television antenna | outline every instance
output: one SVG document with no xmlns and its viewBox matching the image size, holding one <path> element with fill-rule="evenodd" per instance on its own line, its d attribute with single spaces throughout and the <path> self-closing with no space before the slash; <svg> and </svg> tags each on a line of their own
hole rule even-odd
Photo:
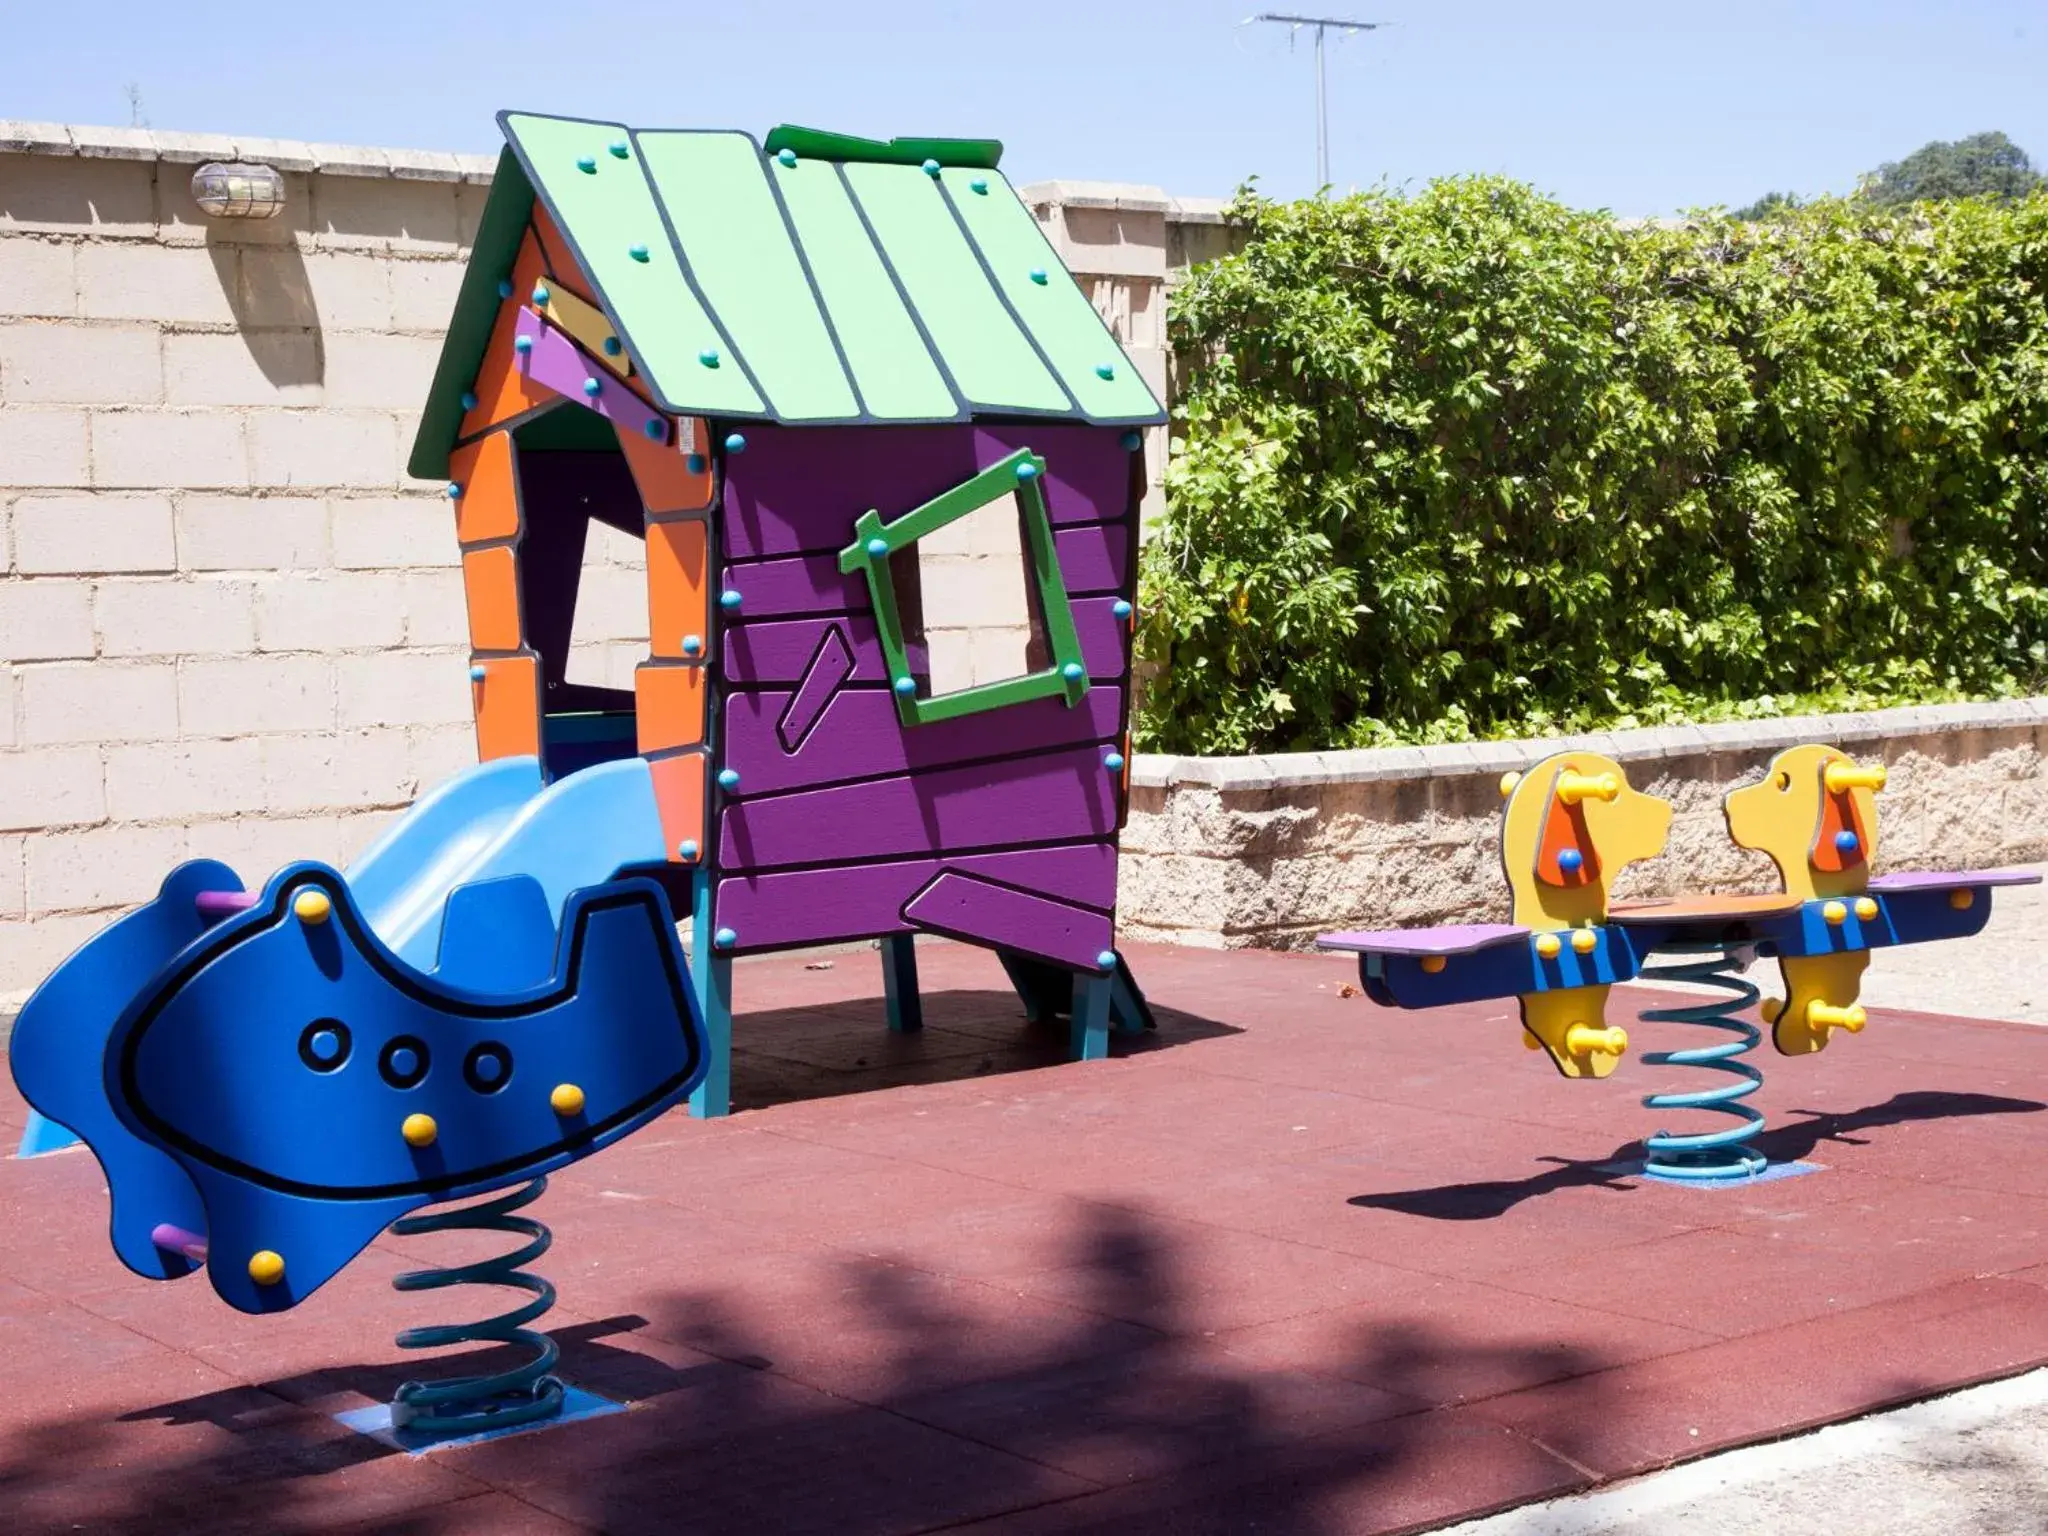
<svg viewBox="0 0 2048 1536">
<path fill-rule="evenodd" d="M 1317 183 L 1318 189 L 1329 186 L 1327 95 L 1325 75 L 1325 35 L 1333 29 L 1341 37 L 1384 28 L 1390 23 L 1357 21 L 1352 19 L 1272 13 L 1260 13 L 1248 18 L 1244 24 L 1267 23 L 1289 26 L 1291 35 L 1298 35 L 1303 28 L 1313 28 L 1316 89 L 1317 148 L 1316 153 Z"/>
</svg>

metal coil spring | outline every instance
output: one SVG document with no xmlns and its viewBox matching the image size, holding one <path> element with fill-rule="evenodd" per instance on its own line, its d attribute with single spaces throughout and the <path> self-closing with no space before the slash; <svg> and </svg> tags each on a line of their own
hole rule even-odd
<svg viewBox="0 0 2048 1536">
<path fill-rule="evenodd" d="M 505 1314 L 474 1324 L 433 1325 L 405 1329 L 395 1339 L 401 1349 L 443 1348 L 473 1342 L 522 1345 L 535 1351 L 535 1358 L 515 1368 L 494 1374 L 463 1376 L 432 1383 L 407 1381 L 397 1389 L 392 1406 L 392 1425 L 430 1436 L 471 1434 L 549 1418 L 561 1412 L 565 1388 L 550 1372 L 560 1356 L 554 1340 L 527 1327 L 554 1305 L 555 1293 L 550 1281 L 521 1271 L 551 1247 L 551 1232 L 541 1221 L 510 1214 L 538 1199 L 548 1185 L 543 1176 L 517 1189 L 473 1204 L 402 1218 L 391 1225 L 394 1235 L 411 1236 L 455 1230 L 480 1230 L 524 1236 L 531 1240 L 516 1251 L 468 1264 L 406 1272 L 392 1281 L 399 1292 L 427 1291 L 468 1284 L 496 1285 L 530 1292 L 534 1299 Z"/>
<path fill-rule="evenodd" d="M 1755 1048 L 1761 1040 L 1759 1028 L 1736 1016 L 1757 1003 L 1761 991 L 1738 974 L 1752 958 L 1717 944 L 1671 945 L 1676 952 L 1698 956 L 1678 963 L 1646 965 L 1640 973 L 1643 980 L 1701 984 L 1728 990 L 1734 998 L 1706 1000 L 1697 1004 L 1641 1010 L 1643 1021 L 1693 1024 L 1728 1032 L 1737 1039 L 1686 1049 L 1644 1053 L 1645 1064 L 1704 1068 L 1732 1075 L 1737 1081 L 1700 1091 L 1648 1094 L 1643 1101 L 1647 1108 L 1700 1110 L 1735 1116 L 1741 1123 L 1724 1129 L 1690 1134 L 1673 1134 L 1661 1129 L 1646 1140 L 1645 1174 L 1651 1177 L 1688 1182 L 1755 1177 L 1769 1165 L 1765 1153 L 1747 1143 L 1764 1128 L 1764 1113 L 1743 1101 L 1762 1085 L 1762 1072 L 1755 1065 L 1737 1059 Z"/>
</svg>

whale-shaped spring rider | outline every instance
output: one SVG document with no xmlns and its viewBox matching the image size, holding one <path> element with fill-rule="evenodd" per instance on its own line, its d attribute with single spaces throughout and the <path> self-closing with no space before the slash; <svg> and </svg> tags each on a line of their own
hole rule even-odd
<svg viewBox="0 0 2048 1536">
<path fill-rule="evenodd" d="M 113 1249 L 136 1274 L 167 1281 L 203 1266 L 219 1297 L 245 1313 L 281 1312 L 311 1296 L 386 1227 L 419 1207 L 537 1182 L 469 1224 L 535 1236 L 528 1250 L 459 1277 L 534 1290 L 537 1302 L 478 1330 L 418 1330 L 414 1345 L 466 1338 L 524 1339 L 544 1355 L 516 1376 L 402 1389 L 396 1420 L 442 1432 L 541 1416 L 560 1406 L 550 1340 L 519 1330 L 551 1302 L 545 1282 L 510 1271 L 546 1247 L 545 1228 L 502 1214 L 536 1196 L 541 1175 L 622 1138 L 689 1094 L 708 1060 L 703 1026 L 663 886 L 629 871 L 663 862 L 660 824 L 644 759 L 605 764 L 546 785 L 536 759 L 515 757 L 474 767 L 424 799 L 344 875 L 318 863 L 293 864 L 252 894 L 226 865 L 200 860 L 172 871 L 155 899 L 88 941 L 31 996 L 12 1034 L 11 1067 L 31 1107 L 87 1142 L 108 1177 Z M 462 1224 L 461 1212 L 412 1224 Z"/>
<path fill-rule="evenodd" d="M 1621 764 L 1593 752 L 1562 752 L 1504 780 L 1503 864 L 1512 899 L 1510 923 L 1327 934 L 1320 947 L 1357 953 L 1364 992 L 1381 1005 L 1415 1009 L 1510 996 L 1519 1000 L 1525 1045 L 1542 1050 L 1565 1078 L 1605 1078 L 1629 1047 L 1626 1031 L 1605 1021 L 1610 986 L 1639 977 L 1706 983 L 1738 994 L 1740 1001 L 1647 1011 L 1643 1017 L 1709 1025 L 1738 1035 L 1734 1042 L 1650 1055 L 1650 1063 L 1715 1068 L 1737 1080 L 1705 1092 L 1651 1095 L 1650 1107 L 1718 1110 L 1739 1117 L 1737 1126 L 1684 1137 L 1661 1132 L 1648 1139 L 1647 1173 L 1694 1183 L 1757 1174 L 1765 1159 L 1746 1143 L 1762 1127 L 1762 1114 L 1740 1102 L 1762 1083 L 1756 1067 L 1738 1060 L 1761 1036 L 1734 1013 L 1757 1000 L 1780 1054 L 1805 1055 L 1825 1049 L 1834 1031 L 1859 1032 L 1867 1022 L 1857 994 L 1870 949 L 1975 935 L 1987 922 L 1993 888 L 2039 881 L 2022 870 L 1870 874 L 1879 836 L 1875 796 L 1887 779 L 1882 766 L 1860 766 L 1833 746 L 1803 745 L 1778 754 L 1760 783 L 1729 792 L 1723 810 L 1734 842 L 1767 853 L 1780 871 L 1782 893 L 1756 896 L 1702 895 L 1615 905 L 1611 886 L 1624 865 L 1662 852 L 1672 817 L 1670 804 L 1631 788 Z M 1773 957 L 1782 973 L 1785 997 L 1771 1000 L 1734 976 L 1755 954 Z M 1648 966 L 1657 950 L 1692 957 L 1676 965 Z"/>
</svg>

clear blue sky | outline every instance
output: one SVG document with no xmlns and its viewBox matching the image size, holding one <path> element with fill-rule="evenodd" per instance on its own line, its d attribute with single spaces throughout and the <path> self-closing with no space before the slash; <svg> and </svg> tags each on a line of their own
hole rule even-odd
<svg viewBox="0 0 2048 1536">
<path fill-rule="evenodd" d="M 1254 172 L 1277 195 L 1313 190 L 1313 86 L 1309 53 L 1278 28 L 1237 26 L 1260 0 L 1019 0 L 1007 5 L 929 0 L 732 0 L 728 3 L 424 0 L 235 4 L 188 0 L 74 0 L 68 4 L 15 4 L 0 36 L 0 116 L 125 124 L 131 82 L 153 127 L 476 151 L 494 147 L 493 111 L 508 106 L 657 124 L 765 128 L 786 120 L 862 133 L 997 136 L 1009 146 L 1004 167 L 1019 181 L 1057 176 L 1149 182 L 1178 194 L 1224 194 Z M 2048 163 L 2048 0 L 1777 0 L 1675 5 L 1662 0 L 1271 0 L 1273 7 L 1394 22 L 1391 28 L 1331 48 L 1332 179 L 1342 186 L 1470 171 L 1505 171 L 1578 204 L 1646 215 L 1715 202 L 1742 203 L 1769 189 L 1849 191 L 1857 173 L 1935 139 L 1998 127 Z"/>
</svg>

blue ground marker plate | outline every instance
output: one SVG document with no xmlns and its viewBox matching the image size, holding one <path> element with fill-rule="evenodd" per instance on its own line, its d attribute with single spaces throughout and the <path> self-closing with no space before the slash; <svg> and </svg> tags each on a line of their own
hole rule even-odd
<svg viewBox="0 0 2048 1536">
<path fill-rule="evenodd" d="M 391 1404 L 382 1403 L 333 1415 L 343 1426 L 412 1455 L 417 1455 L 521 1433 L 546 1430 L 569 1422 L 624 1412 L 628 1405 L 568 1385 L 561 1412 L 553 1417 L 465 1435 L 447 1436 L 428 1435 L 391 1425 Z"/>
</svg>

